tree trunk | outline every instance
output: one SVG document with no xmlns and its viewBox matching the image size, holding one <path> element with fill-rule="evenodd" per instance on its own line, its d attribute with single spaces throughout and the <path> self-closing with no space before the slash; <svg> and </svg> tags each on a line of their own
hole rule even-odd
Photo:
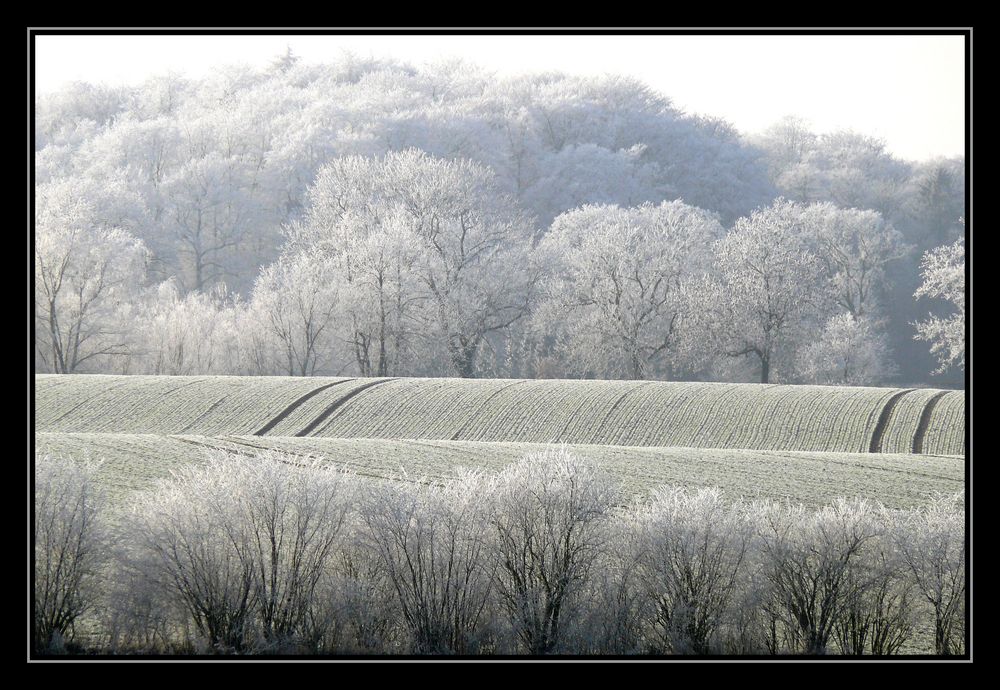
<svg viewBox="0 0 1000 690">
<path fill-rule="evenodd" d="M 630 355 L 631 378 L 634 380 L 639 380 L 643 378 L 644 372 L 644 368 L 640 353 L 637 349 L 633 348 Z"/>
<path fill-rule="evenodd" d="M 479 343 L 479 338 L 474 339 L 470 342 L 468 338 L 464 335 L 457 338 L 459 344 L 449 344 L 449 348 L 453 364 L 458 374 L 461 378 L 475 378 L 475 361 Z"/>
</svg>

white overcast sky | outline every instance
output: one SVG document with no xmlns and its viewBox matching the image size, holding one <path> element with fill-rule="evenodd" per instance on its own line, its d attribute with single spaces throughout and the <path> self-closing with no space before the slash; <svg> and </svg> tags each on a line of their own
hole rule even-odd
<svg viewBox="0 0 1000 690">
<path fill-rule="evenodd" d="M 462 57 L 503 75 L 552 70 L 575 74 L 621 73 L 635 76 L 672 99 L 673 103 L 687 112 L 724 117 L 745 133 L 757 132 L 786 115 L 803 116 L 817 132 L 848 128 L 883 138 L 894 155 L 913 160 L 964 154 L 964 45 L 962 36 L 696 36 L 692 35 L 518 36 L 350 36 L 340 35 L 286 36 L 36 36 L 36 89 L 41 95 L 76 80 L 131 85 L 149 76 L 174 71 L 193 77 L 205 76 L 221 64 L 236 63 L 266 65 L 288 46 L 306 62 L 330 62 L 345 49 L 363 56 L 392 57 L 416 64 L 448 57 Z"/>
</svg>

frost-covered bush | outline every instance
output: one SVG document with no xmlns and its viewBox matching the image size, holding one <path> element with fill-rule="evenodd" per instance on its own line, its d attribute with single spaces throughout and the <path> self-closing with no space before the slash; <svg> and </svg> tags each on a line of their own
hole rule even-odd
<svg viewBox="0 0 1000 690">
<path fill-rule="evenodd" d="M 745 562 L 753 531 L 739 507 L 727 501 L 718 489 L 668 489 L 655 492 L 651 501 L 638 509 L 636 528 L 640 535 L 639 567 L 643 591 L 649 602 L 649 622 L 651 629 L 651 646 L 654 651 L 681 654 L 702 654 L 716 652 L 720 649 L 719 632 L 730 613 L 742 579 L 746 577 Z"/>
<path fill-rule="evenodd" d="M 784 650 L 793 653 L 826 654 L 837 625 L 853 598 L 859 595 L 862 584 L 856 573 L 859 563 L 878 537 L 878 526 L 873 506 L 865 500 L 839 500 L 814 512 L 801 506 L 784 506 L 772 503 L 761 503 L 751 507 L 750 514 L 757 527 L 757 548 L 767 593 L 762 606 L 782 628 Z"/>
<path fill-rule="evenodd" d="M 898 369 L 893 362 L 887 336 L 878 323 L 867 317 L 856 317 L 848 313 L 843 313 L 828 319 L 818 338 L 798 351 L 796 364 L 801 378 L 806 383 L 837 385 L 868 386 L 877 384 L 896 374 Z"/>
<path fill-rule="evenodd" d="M 484 625 L 489 619 L 487 608 L 496 561 L 489 539 L 489 531 L 493 518 L 488 480 L 479 473 L 465 473 L 439 487 L 403 481 L 382 483 L 370 487 L 363 505 L 362 519 L 367 529 L 365 545 L 370 553 L 376 554 L 382 569 L 394 590 L 401 615 L 409 635 L 411 652 L 421 654 L 476 654 L 484 642 Z"/>
<path fill-rule="evenodd" d="M 966 622 L 965 600 L 966 594 L 966 570 L 965 511 L 962 495 L 938 496 L 921 509 L 900 512 L 891 526 L 895 546 L 905 566 L 909 570 L 917 591 L 933 610 L 935 637 L 935 653 L 941 655 L 962 654 L 965 648 Z"/>
<path fill-rule="evenodd" d="M 83 615 L 95 609 L 101 599 L 101 569 L 110 545 L 104 517 L 103 497 L 95 478 L 98 465 L 91 463 L 79 463 L 70 459 L 46 455 L 35 455 L 33 647 L 37 652 L 61 651 L 65 644 L 72 642 L 76 633 L 76 624 Z"/>
<path fill-rule="evenodd" d="M 609 478 L 590 467 L 564 447 L 529 455 L 500 472 L 496 480 L 494 528 L 495 546 L 499 561 L 496 578 L 497 592 L 523 650 L 531 654 L 545 654 L 559 649 L 561 631 L 573 622 L 565 614 L 590 578 L 594 564 L 604 548 L 607 534 L 602 523 L 612 506 L 613 486 Z"/>
<path fill-rule="evenodd" d="M 278 651 L 304 644 L 317 636 L 313 609 L 322 578 L 334 558 L 345 521 L 354 499 L 352 479 L 335 468 L 294 456 L 265 452 L 252 457 L 218 454 L 210 456 L 207 463 L 184 468 L 170 481 L 137 499 L 132 520 L 136 558 L 150 587 L 169 592 L 186 610 L 199 636 L 217 651 Z"/>
<path fill-rule="evenodd" d="M 343 630 L 340 636 L 341 649 L 345 652 L 363 654 L 388 654 L 406 651 L 407 633 L 394 584 L 382 562 L 381 556 L 365 544 L 363 522 L 361 516 L 356 516 L 357 524 L 350 529 L 355 539 L 338 554 L 335 564 L 333 586 L 328 594 L 336 600 L 326 602 L 325 607 L 336 610 Z"/>
<path fill-rule="evenodd" d="M 591 575 L 578 598 L 584 604 L 579 607 L 578 617 L 568 631 L 564 629 L 565 646 L 577 653 L 592 654 L 636 655 L 649 651 L 644 636 L 643 624 L 648 617 L 649 604 L 641 584 L 640 560 L 642 553 L 642 535 L 636 528 L 637 522 L 631 511 L 612 511 L 604 525 L 603 546 L 592 568 Z"/>
<path fill-rule="evenodd" d="M 841 653 L 853 655 L 869 654 L 883 656 L 895 654 L 912 637 L 916 623 L 918 594 L 913 580 L 906 569 L 905 560 L 890 537 L 894 517 L 886 511 L 879 518 L 879 537 L 848 572 L 845 605 L 835 625 L 835 637 Z"/>
</svg>

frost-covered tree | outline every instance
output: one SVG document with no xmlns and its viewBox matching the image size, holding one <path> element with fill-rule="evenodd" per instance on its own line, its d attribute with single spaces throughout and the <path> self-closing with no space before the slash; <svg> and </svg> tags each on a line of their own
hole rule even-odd
<svg viewBox="0 0 1000 690">
<path fill-rule="evenodd" d="M 888 153 L 883 139 L 848 130 L 842 130 L 819 135 L 816 158 L 821 169 L 825 192 L 821 200 L 829 200 L 843 208 L 864 208 L 876 211 L 887 217 L 891 217 L 899 205 L 900 191 L 908 173 L 908 166 Z"/>
<path fill-rule="evenodd" d="M 121 117 L 114 127 L 87 141 L 80 149 L 76 162 L 79 172 L 89 178 L 100 179 L 125 174 L 137 183 L 148 185 L 143 191 L 146 195 L 143 201 L 151 206 L 149 215 L 158 220 L 160 210 L 155 193 L 171 168 L 176 166 L 182 140 L 178 125 L 173 119 L 165 116 L 149 118 L 141 118 L 134 116 Z"/>
<path fill-rule="evenodd" d="M 954 365 L 965 370 L 965 250 L 964 237 L 953 243 L 925 253 L 921 262 L 922 284 L 913 295 L 918 298 L 925 297 L 948 301 L 957 312 L 944 319 L 932 315 L 926 320 L 915 324 L 917 331 L 916 339 L 931 342 L 930 352 L 937 358 L 940 365 L 936 373 L 941 373 Z"/>
<path fill-rule="evenodd" d="M 240 306 L 232 302 L 222 286 L 217 286 L 208 292 L 192 292 L 182 297 L 175 280 L 171 279 L 162 283 L 152 290 L 148 305 L 139 315 L 132 327 L 132 360 L 130 370 L 159 375 L 229 374 L 239 370 L 239 353 L 234 341 L 237 337 L 236 313 Z"/>
<path fill-rule="evenodd" d="M 366 548 L 375 553 L 395 592 L 398 605 L 410 635 L 412 652 L 422 654 L 476 654 L 484 642 L 484 630 L 489 622 L 487 610 L 496 560 L 488 537 L 493 514 L 486 477 L 473 473 L 466 473 L 447 481 L 440 487 L 408 482 L 404 480 L 380 484 L 371 488 L 362 508 L 362 519 L 367 528 Z"/>
<path fill-rule="evenodd" d="M 767 164 L 769 177 L 782 195 L 801 203 L 831 202 L 842 208 L 872 209 L 887 219 L 896 219 L 906 197 L 913 166 L 892 156 L 887 152 L 884 140 L 857 132 L 845 130 L 817 134 L 810 130 L 807 122 L 795 117 L 787 117 L 751 139 L 762 149 Z"/>
<path fill-rule="evenodd" d="M 609 511 L 613 497 L 613 488 L 609 479 L 584 463 L 564 447 L 530 455 L 500 472 L 497 478 L 496 511 L 493 521 L 499 565 L 495 579 L 498 594 L 523 650 L 532 655 L 546 654 L 559 649 L 562 631 L 574 622 L 565 614 L 583 590 L 608 533 L 603 530 L 603 520 Z"/>
<path fill-rule="evenodd" d="M 674 196 L 666 184 L 662 182 L 659 167 L 645 155 L 647 148 L 639 143 L 626 149 L 613 150 L 591 143 L 567 144 L 557 151 L 541 158 L 539 162 L 538 178 L 529 190 L 524 191 L 522 203 L 529 208 L 550 208 L 555 213 L 564 209 L 572 209 L 589 204 L 630 206 Z"/>
<path fill-rule="evenodd" d="M 899 205 L 901 188 L 909 172 L 908 165 L 886 153 L 884 140 L 847 130 L 816 134 L 809 130 L 807 123 L 795 117 L 785 118 L 755 140 L 765 152 L 771 179 L 782 193 L 799 202 L 831 202 L 845 208 L 869 208 L 889 217 Z"/>
<path fill-rule="evenodd" d="M 816 179 L 818 172 L 812 166 L 812 160 L 817 148 L 817 135 L 810 130 L 808 122 L 799 117 L 787 116 L 751 139 L 764 151 L 770 180 L 789 197 L 801 202 L 811 202 L 816 194 Z"/>
<path fill-rule="evenodd" d="M 314 375 L 319 368 L 331 362 L 334 356 L 341 283 L 338 268 L 330 258 L 315 251 L 306 251 L 296 254 L 284 255 L 261 272 L 255 284 L 249 308 L 251 313 L 258 321 L 258 327 L 274 345 L 274 356 L 278 363 L 277 368 L 291 377 Z"/>
<path fill-rule="evenodd" d="M 862 386 L 875 385 L 896 374 L 898 369 L 892 360 L 891 351 L 884 333 L 877 323 L 866 317 L 856 317 L 847 312 L 829 318 L 814 341 L 802 347 L 797 354 L 795 366 L 799 376 L 807 383 Z"/>
<path fill-rule="evenodd" d="M 143 119 L 172 115 L 183 103 L 189 96 L 193 84 L 186 80 L 180 73 L 170 72 L 158 75 L 153 75 L 142 83 L 140 87 L 130 94 L 129 106 L 129 112 L 139 116 Z"/>
<path fill-rule="evenodd" d="M 532 224 L 497 187 L 491 171 L 470 161 L 439 160 L 420 151 L 410 150 L 376 159 L 353 157 L 336 161 L 322 171 L 310 193 L 311 209 L 305 222 L 294 231 L 293 243 L 315 247 L 335 260 L 355 289 L 355 346 L 364 350 L 360 364 L 385 372 L 388 353 L 402 346 L 398 341 L 409 330 L 422 339 L 437 341 L 445 348 L 454 373 L 467 378 L 475 375 L 477 357 L 485 338 L 526 316 L 530 308 L 539 274 L 531 258 Z"/>
<path fill-rule="evenodd" d="M 115 118 L 127 105 L 130 96 L 127 89 L 92 84 L 76 81 L 57 91 L 39 96 L 36 103 L 35 123 L 36 139 L 35 144 L 36 150 L 48 146 L 79 142 L 87 136 L 92 136 L 99 132 Z"/>
<path fill-rule="evenodd" d="M 56 373 L 72 373 L 97 367 L 100 362 L 127 355 L 127 315 L 145 277 L 148 254 L 141 242 L 119 227 L 110 226 L 92 202 L 76 193 L 69 184 L 51 183 L 37 188 L 34 259 L 34 298 L 36 329 L 36 350 L 44 367 Z"/>
<path fill-rule="evenodd" d="M 342 294 L 340 314 L 349 327 L 339 334 L 363 376 L 385 376 L 396 372 L 409 351 L 413 349 L 417 322 L 416 311 L 424 300 L 414 272 L 419 250 L 416 238 L 381 189 L 381 168 L 372 160 L 360 157 L 348 157 L 334 160 L 324 168 L 309 193 L 309 207 L 305 222 L 290 227 L 288 253 L 311 251 L 314 258 L 323 257 L 337 272 L 337 283 Z"/>
<path fill-rule="evenodd" d="M 273 72 L 283 73 L 287 72 L 296 66 L 300 59 L 292 50 L 289 44 L 286 48 L 285 53 L 278 56 L 273 59 L 270 64 L 270 70 Z"/>
<path fill-rule="evenodd" d="M 38 652 L 60 651 L 65 643 L 72 642 L 76 630 L 75 625 L 84 614 L 92 612 L 98 604 L 102 593 L 102 566 L 109 552 L 108 530 L 105 520 L 102 494 L 96 481 L 97 465 L 79 463 L 71 459 L 45 455 L 35 455 L 34 534 L 33 648 Z"/>
<path fill-rule="evenodd" d="M 781 359 L 788 359 L 803 336 L 822 319 L 828 308 L 829 293 L 819 259 L 810 247 L 801 222 L 801 207 L 780 199 L 769 207 L 756 210 L 748 217 L 738 219 L 730 233 L 714 245 L 716 273 L 690 286 L 688 314 L 696 326 L 695 346 L 728 357 L 751 357 L 759 367 L 759 381 L 764 383 L 770 382 L 773 365 Z"/>
<path fill-rule="evenodd" d="M 878 309 L 879 300 L 885 288 L 885 269 L 888 263 L 905 256 L 909 248 L 902 242 L 902 236 L 875 211 L 854 209 L 841 209 L 827 202 L 810 205 L 802 210 L 801 221 L 814 246 L 814 250 L 831 281 L 837 304 L 855 317 L 870 316 Z"/>
<path fill-rule="evenodd" d="M 932 247 L 950 243 L 964 232 L 962 219 L 965 215 L 965 160 L 961 157 L 945 159 L 934 159 L 916 164 L 904 192 L 904 211 L 911 226 L 911 240 L 923 247 Z"/>
<path fill-rule="evenodd" d="M 465 138 L 464 155 L 492 166 L 509 191 L 545 224 L 567 209 L 587 204 L 616 204 L 626 206 L 682 197 L 689 202 L 719 212 L 728 220 L 769 199 L 771 191 L 753 148 L 745 145 L 732 128 L 719 121 L 681 116 L 666 97 L 621 74 L 598 77 L 567 77 L 552 73 L 487 82 L 479 99 L 470 98 L 460 104 L 462 129 L 469 133 L 471 123 L 488 125 L 486 129 Z"/>
<path fill-rule="evenodd" d="M 335 159 L 322 170 L 309 195 L 310 204 L 305 221 L 289 229 L 290 246 L 287 251 L 294 252 L 312 248 L 316 256 L 323 256 L 336 268 L 342 297 L 340 315 L 351 327 L 340 335 L 363 376 L 384 376 L 394 373 L 411 360 L 419 338 L 423 336 L 419 313 L 426 300 L 424 288 L 418 278 L 418 261 L 421 255 L 421 244 L 411 225 L 407 214 L 391 197 L 385 188 L 386 178 L 382 165 L 361 156 Z"/>
<path fill-rule="evenodd" d="M 239 275 L 233 263 L 233 256 L 242 245 L 248 222 L 255 212 L 249 198 L 243 192 L 244 181 L 241 177 L 244 171 L 233 166 L 232 162 L 211 150 L 204 157 L 192 159 L 164 178 L 161 188 L 164 203 L 162 230 L 171 240 L 179 277 L 186 290 L 202 290 L 227 279 L 231 280 Z"/>
<path fill-rule="evenodd" d="M 586 206 L 559 216 L 538 249 L 548 258 L 552 275 L 546 287 L 545 303 L 539 309 L 538 318 L 544 330 L 555 331 L 560 357 L 575 374 L 641 379 L 665 371 L 661 363 L 680 364 L 676 349 L 682 311 L 682 285 L 709 268 L 711 243 L 723 235 L 722 227 L 713 215 L 677 201 L 626 209 L 613 206 Z"/>
</svg>

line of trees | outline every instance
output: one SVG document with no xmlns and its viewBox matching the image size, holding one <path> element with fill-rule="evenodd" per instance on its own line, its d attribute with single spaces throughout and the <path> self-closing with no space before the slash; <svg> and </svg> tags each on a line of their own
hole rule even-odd
<svg viewBox="0 0 1000 690">
<path fill-rule="evenodd" d="M 470 161 L 440 159 L 412 149 L 378 158 L 345 157 L 322 168 L 308 194 L 304 219 L 288 226 L 282 254 L 262 271 L 246 301 L 217 288 L 184 294 L 173 278 L 133 300 L 145 276 L 145 247 L 119 229 L 105 227 L 93 205 L 64 188 L 57 198 L 42 194 L 36 248 L 36 342 L 41 370 L 62 373 L 89 371 L 168 374 L 403 375 L 721 379 L 863 385 L 883 382 L 897 372 L 888 340 L 884 307 L 889 266 L 909 251 L 900 234 L 876 212 L 841 209 L 829 203 L 800 204 L 783 199 L 738 219 L 727 234 L 717 215 L 679 201 L 629 207 L 589 205 L 561 214 L 542 237 L 489 169 Z M 964 248 L 960 243 L 928 254 L 924 264 L 926 282 L 916 296 L 946 297 L 960 312 L 917 325 L 919 337 L 930 340 L 943 365 L 964 366 Z"/>
<path fill-rule="evenodd" d="M 35 123 L 36 206 L 35 311 L 39 370 L 66 372 L 157 371 L 329 373 L 345 368 L 361 374 L 540 375 L 674 376 L 700 366 L 699 377 L 796 380 L 841 383 L 892 377 L 893 354 L 903 383 L 925 380 L 942 362 L 958 368 L 961 356 L 914 341 L 914 321 L 927 322 L 933 345 L 954 338 L 951 303 L 916 301 L 923 253 L 953 243 L 963 233 L 965 165 L 960 158 L 913 163 L 893 158 L 880 140 L 848 131 L 817 135 L 802 120 L 786 119 L 758 136 L 743 136 L 720 119 L 686 116 L 640 82 L 622 77 L 581 78 L 550 74 L 501 79 L 469 64 L 449 62 L 420 67 L 348 55 L 332 65 L 306 65 L 286 54 L 263 70 L 232 66 L 199 81 L 168 74 L 127 89 L 78 84 L 37 99 Z M 746 342 L 713 329 L 717 361 L 708 364 L 683 349 L 672 267 L 705 258 L 690 248 L 678 202 L 732 230 L 738 219 L 749 222 L 780 197 L 810 211 L 810 222 L 823 227 L 809 251 L 830 280 L 835 312 L 801 330 L 824 335 L 829 348 L 789 347 L 779 311 L 752 316 L 753 303 L 716 308 L 741 319 L 753 336 Z M 223 285 L 232 292 L 216 319 L 229 330 L 229 356 L 187 357 L 193 343 L 169 332 L 168 304 L 150 305 L 165 280 L 180 300 L 215 302 Z M 583 221 L 622 262 L 664 261 L 662 276 L 646 265 L 634 276 L 594 274 L 594 293 L 544 295 L 542 287 L 577 283 L 596 267 L 574 234 Z M 298 227 L 313 242 L 317 229 L 330 230 L 319 258 L 288 246 Z M 449 244 L 464 221 L 489 251 L 481 254 Z M 734 240 L 715 262 L 750 259 L 746 244 Z M 649 210 L 672 203 L 675 224 L 658 229 Z M 740 287 L 717 275 L 713 295 L 741 298 Z M 542 254 L 540 240 L 559 233 L 567 241 Z M 270 294 L 293 279 L 303 286 L 297 294 Z M 527 324 L 551 298 L 547 324 Z M 621 292 L 620 304 L 602 303 L 609 290 Z M 532 271 L 511 270 L 525 253 Z M 274 332 L 249 328 L 259 316 Z M 177 308 L 188 315 L 201 311 L 193 302 Z M 565 250 L 580 266 L 557 262 Z M 332 288 L 307 300 L 319 283 Z M 155 350 L 165 336 L 174 351 Z M 537 268 L 552 279 L 536 283 Z M 726 275 L 748 277 L 736 266 Z"/>
<path fill-rule="evenodd" d="M 553 447 L 492 474 L 465 472 L 436 482 L 402 476 L 392 480 L 365 480 L 314 459 L 264 452 L 253 456 L 213 455 L 134 497 L 127 512 L 111 513 L 98 488 L 100 467 L 48 456 L 36 457 L 33 646 L 37 653 L 73 652 L 174 654 L 726 654 L 888 655 L 918 651 L 943 655 L 963 654 L 966 640 L 964 507 L 960 496 L 932 497 L 919 509 L 889 510 L 865 500 L 839 500 L 818 510 L 766 501 L 729 500 L 716 489 L 659 488 L 640 501 L 623 504 L 614 482 L 565 449 Z"/>
</svg>

